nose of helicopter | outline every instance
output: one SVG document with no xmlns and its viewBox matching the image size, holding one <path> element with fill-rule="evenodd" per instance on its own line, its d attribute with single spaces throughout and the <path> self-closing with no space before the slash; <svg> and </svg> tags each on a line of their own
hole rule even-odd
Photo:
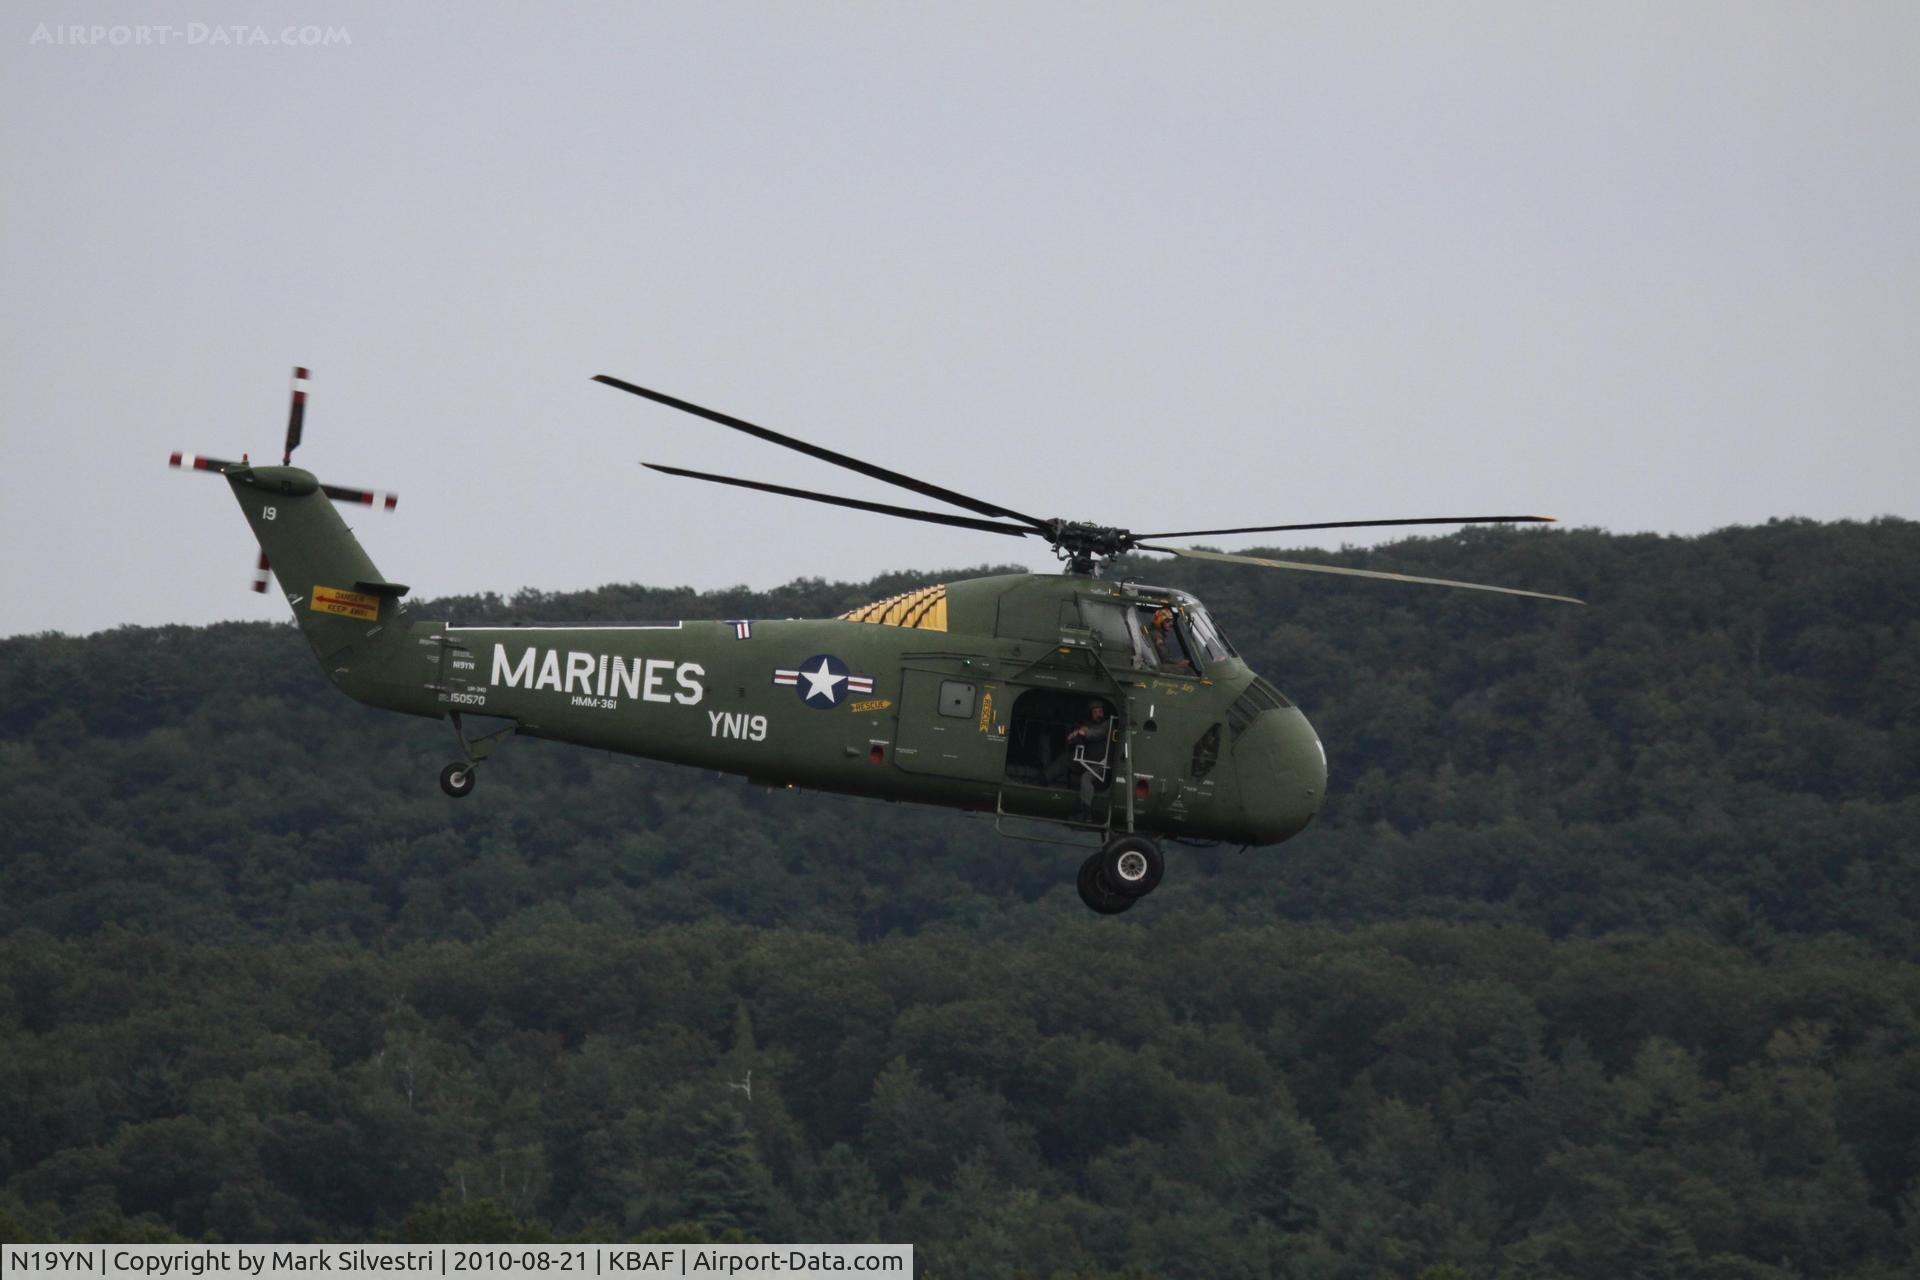
<svg viewBox="0 0 1920 1280">
<path fill-rule="evenodd" d="M 1324 749 L 1307 719 L 1294 706 L 1267 711 L 1254 719 L 1234 744 L 1233 755 L 1250 842 L 1259 845 L 1279 843 L 1303 830 L 1319 810 L 1325 791 L 1327 769 Z"/>
</svg>

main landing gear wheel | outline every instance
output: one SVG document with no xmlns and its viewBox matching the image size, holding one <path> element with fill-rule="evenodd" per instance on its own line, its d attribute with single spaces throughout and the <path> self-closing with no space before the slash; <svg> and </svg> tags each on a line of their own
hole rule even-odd
<svg viewBox="0 0 1920 1280">
<path fill-rule="evenodd" d="M 1117 893 L 1107 887 L 1100 869 L 1101 853 L 1095 853 L 1087 858 L 1080 869 L 1077 880 L 1077 889 L 1084 903 L 1095 912 L 1102 914 L 1115 914 L 1126 911 L 1134 905 L 1136 898 Z"/>
<path fill-rule="evenodd" d="M 1164 876 L 1165 864 L 1164 856 L 1157 842 L 1140 835 L 1121 835 L 1113 838 L 1098 852 L 1087 858 L 1080 869 L 1077 881 L 1078 892 L 1088 907 L 1101 914 L 1117 914 L 1130 908 L 1135 902 L 1158 886 Z"/>
<path fill-rule="evenodd" d="M 1096 856 L 1101 879 L 1111 891 L 1128 898 L 1139 898 L 1153 891 L 1160 883 L 1165 871 L 1164 855 L 1156 842 L 1141 835 L 1119 835 L 1110 840 Z"/>
<path fill-rule="evenodd" d="M 510 721 L 503 727 L 476 739 L 469 740 L 461 711 L 448 711 L 447 718 L 459 742 L 463 757 L 442 769 L 439 780 L 442 790 L 450 797 L 459 798 L 468 795 L 474 788 L 478 764 L 487 759 L 495 748 L 518 729 L 518 721 Z"/>
</svg>

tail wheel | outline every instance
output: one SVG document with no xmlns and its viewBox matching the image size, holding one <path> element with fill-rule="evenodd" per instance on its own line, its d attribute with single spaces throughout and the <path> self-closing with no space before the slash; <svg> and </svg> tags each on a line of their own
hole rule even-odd
<svg viewBox="0 0 1920 1280">
<path fill-rule="evenodd" d="M 465 762 L 454 762 L 446 766 L 440 773 L 439 784 L 442 790 L 450 797 L 459 798 L 468 795 L 474 788 L 476 780 L 476 771 L 474 766 Z"/>
<path fill-rule="evenodd" d="M 1101 879 L 1111 892 L 1130 899 L 1136 899 L 1153 891 L 1163 879 L 1166 860 L 1157 842 L 1139 835 L 1120 835 L 1109 841 L 1095 857 Z"/>
<path fill-rule="evenodd" d="M 1133 906 L 1137 898 L 1117 893 L 1107 886 L 1101 871 L 1101 854 L 1097 853 L 1086 859 L 1079 871 L 1077 883 L 1078 892 L 1085 904 L 1096 913 L 1111 915 L 1126 911 Z"/>
</svg>

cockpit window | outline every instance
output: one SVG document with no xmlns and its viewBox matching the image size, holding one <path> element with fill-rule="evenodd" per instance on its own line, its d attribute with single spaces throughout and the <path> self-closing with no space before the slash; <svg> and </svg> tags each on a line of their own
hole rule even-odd
<svg viewBox="0 0 1920 1280">
<path fill-rule="evenodd" d="M 1082 623 L 1091 630 L 1108 661 L 1137 670 L 1192 676 L 1202 675 L 1208 665 L 1236 655 L 1200 604 L 1185 593 L 1166 591 L 1164 597 L 1139 600 L 1137 592 L 1131 604 L 1082 597 L 1079 603 Z"/>
<path fill-rule="evenodd" d="M 1139 669 L 1142 665 L 1142 638 L 1126 607 L 1120 604 L 1082 598 L 1080 602 L 1082 620 L 1094 633 L 1097 642 L 1109 660 L 1131 669 Z"/>
<path fill-rule="evenodd" d="M 1236 655 L 1203 607 L 1196 602 L 1188 602 L 1183 610 L 1185 620 L 1201 650 L 1209 661 L 1217 661 Z"/>
</svg>

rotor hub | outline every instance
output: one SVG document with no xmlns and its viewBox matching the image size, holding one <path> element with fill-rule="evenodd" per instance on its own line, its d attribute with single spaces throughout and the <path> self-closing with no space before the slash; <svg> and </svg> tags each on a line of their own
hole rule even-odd
<svg viewBox="0 0 1920 1280">
<path fill-rule="evenodd" d="M 1097 576 L 1099 561 L 1117 557 L 1132 549 L 1137 538 L 1129 530 L 1085 522 L 1055 519 L 1047 522 L 1045 534 L 1060 559 L 1066 562 L 1070 573 Z"/>
</svg>

